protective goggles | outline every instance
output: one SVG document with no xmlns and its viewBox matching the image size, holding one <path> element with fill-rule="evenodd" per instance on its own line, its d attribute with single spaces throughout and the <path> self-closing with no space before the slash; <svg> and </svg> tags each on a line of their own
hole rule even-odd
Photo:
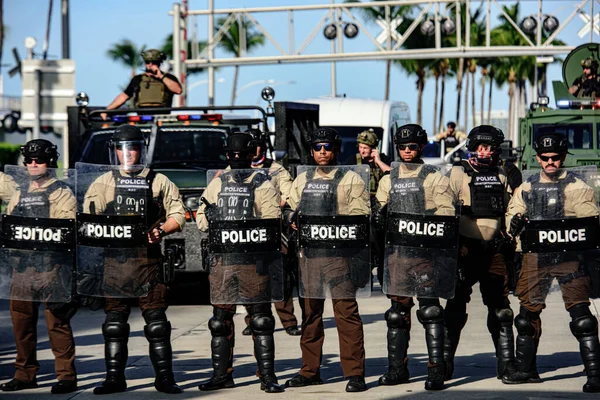
<svg viewBox="0 0 600 400">
<path fill-rule="evenodd" d="M 398 150 L 403 151 L 404 151 L 408 148 L 411 151 L 416 151 L 420 148 L 418 144 L 414 144 L 398 144 L 397 146 Z"/>
<path fill-rule="evenodd" d="M 48 161 L 42 158 L 36 157 L 25 157 L 24 159 L 24 163 L 26 164 L 30 164 L 34 162 L 35 160 L 36 164 L 47 164 L 48 162 Z"/>
<path fill-rule="evenodd" d="M 115 148 L 119 150 L 126 150 L 130 151 L 135 150 L 141 150 L 141 149 L 144 144 L 142 141 L 123 141 L 119 142 L 115 142 Z"/>
<path fill-rule="evenodd" d="M 538 155 L 538 156 L 541 160 L 545 162 L 554 161 L 561 161 L 564 159 L 564 155 L 558 154 L 560 155 L 556 155 L 548 156 Z"/>
<path fill-rule="evenodd" d="M 320 151 L 324 148 L 327 151 L 333 151 L 334 147 L 335 147 L 333 143 L 316 143 L 312 145 L 313 152 L 314 151 Z"/>
</svg>

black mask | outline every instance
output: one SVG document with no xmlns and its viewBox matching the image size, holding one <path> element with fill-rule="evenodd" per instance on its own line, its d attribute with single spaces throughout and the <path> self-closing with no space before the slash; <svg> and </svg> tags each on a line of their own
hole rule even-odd
<svg viewBox="0 0 600 400">
<path fill-rule="evenodd" d="M 250 169 L 251 167 L 251 160 L 247 158 L 230 158 L 228 161 L 231 168 L 232 169 Z"/>
</svg>

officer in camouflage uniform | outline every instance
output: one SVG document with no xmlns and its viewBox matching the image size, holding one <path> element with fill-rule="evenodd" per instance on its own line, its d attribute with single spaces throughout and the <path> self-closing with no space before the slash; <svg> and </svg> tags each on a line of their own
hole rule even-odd
<svg viewBox="0 0 600 400">
<path fill-rule="evenodd" d="M 541 382 L 536 365 L 536 354 L 542 330 L 540 315 L 546 305 L 545 300 L 550 282 L 556 277 L 560 285 L 563 300 L 571 318 L 570 329 L 579 342 L 581 355 L 585 368 L 587 380 L 583 387 L 583 392 L 594 393 L 600 392 L 600 346 L 598 338 L 598 320 L 589 310 L 590 277 L 580 271 L 580 259 L 568 252 L 564 254 L 528 254 L 524 258 L 517 285 L 517 291 L 521 307 L 514 322 L 517 330 L 515 369 L 503 377 L 503 382 L 507 384 L 536 383 Z M 518 188 L 508 206 L 506 216 L 507 232 L 516 239 L 524 227 L 526 214 L 534 212 L 531 207 L 539 208 L 538 216 L 552 220 L 566 218 L 581 218 L 597 216 L 599 212 L 593 189 L 572 171 L 560 170 L 567 155 L 568 141 L 564 135 L 557 133 L 539 135 L 534 144 L 538 161 L 543 169 L 540 173 L 531 177 Z M 534 184 L 539 194 L 534 193 Z M 547 185 L 548 189 L 542 190 Z"/>
<path fill-rule="evenodd" d="M 445 312 L 445 323 L 446 329 L 444 351 L 446 366 L 446 380 L 451 379 L 454 368 L 454 356 L 459 342 L 460 334 L 467 320 L 467 305 L 471 299 L 473 285 L 478 282 L 483 301 L 488 309 L 487 326 L 496 349 L 497 365 L 497 377 L 501 378 L 512 365 L 514 358 L 513 312 L 510 307 L 507 270 L 504 258 L 498 251 L 499 238 L 503 231 L 503 217 L 512 192 L 504 170 L 498 165 L 504 134 L 500 129 L 487 125 L 481 125 L 472 129 L 467 138 L 468 160 L 462 160 L 458 166 L 453 168 L 450 175 L 450 185 L 458 201 L 462 202 L 459 232 L 459 257 L 458 261 L 459 277 L 454 298 L 447 301 Z"/>
<path fill-rule="evenodd" d="M 17 188 L 15 182 L 8 175 L 2 174 L 2 183 L 0 187 L 3 199 L 11 198 L 6 211 L 8 215 L 60 219 L 74 219 L 76 212 L 76 198 L 67 185 L 59 181 L 48 172 L 46 168 L 56 168 L 58 155 L 56 146 L 44 139 L 35 139 L 20 147 L 30 178 L 29 188 Z M 10 300 L 10 310 L 17 354 L 15 363 L 16 371 L 14 378 L 0 386 L 1 391 L 15 391 L 37 387 L 36 374 L 39 368 L 36 355 L 37 339 L 37 326 L 39 302 L 33 301 Z M 52 394 L 69 393 L 77 390 L 77 378 L 75 366 L 75 345 L 70 320 L 76 310 L 72 303 L 54 303 L 44 302 L 50 345 L 55 358 L 55 368 L 58 381 L 51 389 Z M 29 286 L 27 282 L 19 282 L 19 275 L 21 280 L 28 280 L 37 275 L 57 273 L 54 271 L 31 273 L 28 269 L 22 272 L 13 274 L 12 291 L 20 291 Z M 28 297 L 16 293 L 16 297 Z M 12 192 L 14 196 L 4 197 Z M 49 275 L 54 279 L 59 279 L 54 275 Z M 41 201 L 46 204 L 39 204 L 41 194 Z"/>
<path fill-rule="evenodd" d="M 123 93 L 119 94 L 105 109 L 110 110 L 117 109 L 132 97 L 133 99 L 133 108 L 156 107 L 171 107 L 173 96 L 178 95 L 182 93 L 182 88 L 178 80 L 174 75 L 162 72 L 159 67 L 166 57 L 163 53 L 155 49 L 150 49 L 142 53 L 146 69 L 144 73 L 133 77 L 129 84 Z"/>
<path fill-rule="evenodd" d="M 232 171 L 222 173 L 210 182 L 203 194 L 203 200 L 212 205 L 207 209 L 206 203 L 202 203 L 197 212 L 197 227 L 204 232 L 209 231 L 209 221 L 221 221 L 225 219 L 239 219 L 246 215 L 251 219 L 278 219 L 281 215 L 281 209 L 277 192 L 271 181 L 258 172 L 247 175 L 256 152 L 256 143 L 251 135 L 244 133 L 233 133 L 228 136 L 226 147 L 228 161 Z M 201 392 L 234 387 L 233 372 L 233 356 L 235 328 L 233 318 L 236 312 L 236 304 L 220 304 L 228 299 L 235 301 L 238 297 L 251 298 L 270 296 L 269 276 L 258 272 L 258 263 L 250 264 L 252 257 L 231 257 L 234 261 L 225 260 L 223 255 L 211 260 L 211 299 L 220 299 L 219 304 L 213 302 L 213 315 L 208 324 L 212 336 L 211 343 L 213 375 L 209 380 L 199 386 Z M 279 384 L 274 369 L 275 344 L 273 336 L 275 325 L 271 304 L 266 302 L 248 304 L 250 319 L 249 325 L 254 338 L 254 352 L 257 360 L 262 390 L 268 393 L 276 393 L 285 391 Z M 238 280 L 240 296 L 227 296 L 228 287 L 217 287 L 219 283 L 226 282 L 231 286 L 231 280 L 227 277 L 232 274 L 236 275 L 233 279 Z M 252 193 L 248 199 L 239 200 L 238 196 L 229 195 L 229 202 L 223 194 L 225 187 L 234 192 Z M 237 205 L 218 207 L 219 202 L 225 202 Z M 242 176 L 239 180 L 236 171 Z"/>
<path fill-rule="evenodd" d="M 416 204 L 424 204 L 424 209 L 437 215 L 454 215 L 453 197 L 448 189 L 449 180 L 436 169 L 425 166 L 421 158 L 421 153 L 427 141 L 427 132 L 418 124 L 408 124 L 401 127 L 396 131 L 395 142 L 402 163 L 397 171 L 402 175 L 393 177 L 396 182 L 406 181 L 406 186 L 418 179 L 417 192 L 402 188 L 392 189 L 392 178 L 388 173 L 380 182 L 377 194 L 377 204 L 373 213 L 374 221 L 380 231 L 385 231 L 385 211 L 389 205 L 393 205 L 392 209 L 410 211 L 415 210 Z M 410 377 L 407 360 L 411 323 L 411 309 L 414 305 L 412 297 L 388 295 L 391 300 L 391 307 L 385 314 L 388 330 L 387 338 L 389 370 L 379 380 L 379 385 L 395 385 L 408 382 Z M 444 388 L 444 373 L 445 369 L 443 353 L 444 335 L 444 311 L 438 298 L 418 298 L 419 303 L 418 318 L 425 328 L 427 346 L 429 355 L 428 374 L 425 384 L 425 390 L 440 390 Z M 391 265 L 389 270 L 399 269 L 399 265 Z M 408 165 L 413 165 L 418 168 L 409 170 Z M 404 202 L 394 206 L 394 202 Z M 413 260 L 418 264 L 418 260 Z"/>
<path fill-rule="evenodd" d="M 122 125 L 115 130 L 110 145 L 112 163 L 122 167 L 117 171 L 108 172 L 98 178 L 89 188 L 85 196 L 84 211 L 89 214 L 103 214 L 110 207 L 114 207 L 117 215 L 128 215 L 129 211 L 116 204 L 115 198 L 122 196 L 122 204 L 129 204 L 128 199 L 133 199 L 135 204 L 147 204 L 146 215 L 149 221 L 159 220 L 159 209 L 164 208 L 167 220 L 159 227 L 152 228 L 148 234 L 148 275 L 155 275 L 161 254 L 160 242 L 164 236 L 181 230 L 185 223 L 185 211 L 178 188 L 163 174 L 157 173 L 148 168 L 130 170 L 128 166 L 140 166 L 143 161 L 145 146 L 143 134 L 137 127 L 130 125 Z M 180 389 L 175 382 L 172 367 L 172 352 L 170 340 L 171 326 L 165 313 L 168 306 L 166 300 L 166 286 L 154 280 L 148 295 L 138 298 L 138 303 L 146 324 L 144 333 L 149 343 L 150 358 L 156 374 L 155 389 L 161 392 L 171 394 L 181 393 Z M 94 394 L 109 394 L 126 391 L 125 369 L 128 357 L 127 344 L 131 327 L 127 323 L 131 310 L 131 300 L 123 298 L 107 298 L 105 307 L 106 319 L 102 327 L 105 343 L 105 358 L 107 373 L 105 381 L 94 389 Z M 135 178 L 144 178 L 135 180 L 129 179 L 125 180 L 143 183 L 121 183 L 122 178 Z M 107 258 L 106 263 L 116 261 Z"/>
<path fill-rule="evenodd" d="M 355 165 L 368 164 L 371 170 L 370 173 L 370 182 L 369 189 L 371 197 L 375 196 L 379 182 L 383 177 L 387 173 L 390 171 L 390 159 L 384 154 L 380 154 L 378 150 L 379 139 L 373 129 L 368 129 L 358 134 L 357 141 L 358 153 L 353 157 L 348 159 L 345 164 L 350 165 Z"/>
<path fill-rule="evenodd" d="M 600 92 L 600 79 L 597 74 L 599 63 L 595 58 L 589 57 L 581 61 L 581 64 L 583 71 L 582 75 L 576 78 L 569 90 L 569 92 L 578 98 L 596 98 Z"/>
</svg>

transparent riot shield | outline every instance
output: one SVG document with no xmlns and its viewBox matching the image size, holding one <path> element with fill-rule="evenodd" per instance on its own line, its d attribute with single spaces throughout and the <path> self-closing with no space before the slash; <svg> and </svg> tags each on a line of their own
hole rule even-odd
<svg viewBox="0 0 600 400">
<path fill-rule="evenodd" d="M 111 298 L 131 298 L 145 296 L 156 281 L 160 252 L 160 247 L 148 244 L 148 232 L 156 221 L 151 221 L 147 216 L 157 214 L 156 205 L 152 198 L 151 180 L 153 175 L 141 165 L 126 172 L 117 166 L 76 163 L 75 167 L 78 175 L 76 193 L 78 205 L 77 224 L 77 290 L 80 295 Z"/>
<path fill-rule="evenodd" d="M 208 170 L 207 175 L 208 185 L 203 199 L 210 198 L 213 203 L 207 203 L 206 213 L 209 223 L 210 288 L 212 304 L 244 304 L 276 302 L 283 300 L 284 276 L 281 249 L 281 225 L 279 197 L 270 180 L 267 169 L 237 169 L 235 170 Z"/>
<path fill-rule="evenodd" d="M 296 179 L 303 183 L 302 197 L 297 207 L 299 247 L 299 278 L 300 296 L 308 298 L 329 298 L 340 299 L 345 298 L 368 297 L 371 291 L 370 237 L 369 167 L 364 165 L 357 166 L 299 166 Z"/>
<path fill-rule="evenodd" d="M 520 236 L 523 258 L 518 288 L 520 296 L 525 296 L 534 304 L 544 303 L 549 293 L 560 290 L 565 302 L 573 303 L 587 301 L 590 295 L 590 280 L 586 265 L 595 256 L 600 245 L 600 229 L 596 195 L 597 170 L 595 166 L 559 169 L 551 175 L 539 170 L 523 170 L 523 200 L 526 210 L 523 214 L 526 219 L 524 229 Z"/>
<path fill-rule="evenodd" d="M 384 293 L 391 295 L 426 298 L 453 298 L 455 290 L 458 248 L 458 227 L 459 217 L 454 197 L 450 189 L 446 168 L 433 165 L 400 163 L 394 162 L 390 173 L 390 189 L 387 207 L 387 217 L 383 288 Z"/>
<path fill-rule="evenodd" d="M 5 172 L 18 186 L 14 196 L 4 205 L 1 223 L 0 272 L 0 298 L 17 300 L 61 303 L 70 301 L 73 291 L 73 278 L 75 255 L 75 225 L 76 201 L 73 191 L 75 184 L 75 170 L 51 169 L 32 163 L 25 167 L 9 165 L 5 166 Z"/>
</svg>

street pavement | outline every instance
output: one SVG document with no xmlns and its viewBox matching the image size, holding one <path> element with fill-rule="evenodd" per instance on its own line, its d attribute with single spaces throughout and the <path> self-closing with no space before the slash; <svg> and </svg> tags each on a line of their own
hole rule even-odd
<svg viewBox="0 0 600 400">
<path fill-rule="evenodd" d="M 172 339 L 176 380 L 184 390 L 183 395 L 171 396 L 156 392 L 153 386 L 153 371 L 148 355 L 148 345 L 143 333 L 144 322 L 138 309 L 134 309 L 130 318 L 131 331 L 127 371 L 128 391 L 106 397 L 129 400 L 175 398 L 244 399 L 266 398 L 293 399 L 389 399 L 409 397 L 413 398 L 442 399 L 569 399 L 600 397 L 582 393 L 581 389 L 586 380 L 576 340 L 569 331 L 569 317 L 564 308 L 559 291 L 549 295 L 546 310 L 542 313 L 543 331 L 537 361 L 543 384 L 505 385 L 496 379 L 495 360 L 492 341 L 486 327 L 486 310 L 476 287 L 469 309 L 469 320 L 463 332 L 456 359 L 455 379 L 447 383 L 447 390 L 433 393 L 423 390 L 427 371 L 427 356 L 423 329 L 413 312 L 413 323 L 409 353 L 410 383 L 397 386 L 378 386 L 377 380 L 387 369 L 386 324 L 382 316 L 390 303 L 376 285 L 371 298 L 359 299 L 360 311 L 364 323 L 366 355 L 366 378 L 369 390 L 359 394 L 346 393 L 339 357 L 339 346 L 330 300 L 326 306 L 324 318 L 326 336 L 321 373 L 325 385 L 287 389 L 283 394 L 267 394 L 260 392 L 251 338 L 240 335 L 243 328 L 243 306 L 235 318 L 236 343 L 234 363 L 236 388 L 212 392 L 200 392 L 197 388 L 200 382 L 211 377 L 210 336 L 207 323 L 212 313 L 211 306 L 171 306 L 167 313 L 173 327 Z M 52 395 L 53 399 L 98 399 L 91 391 L 104 378 L 103 345 L 101 330 L 104 314 L 100 311 L 80 310 L 72 322 L 76 336 L 79 391 L 64 395 Z M 39 389 L 9 393 L 0 392 L 1 399 L 33 399 L 50 397 L 50 387 L 55 381 L 52 353 L 50 349 L 42 311 L 38 326 L 38 359 L 41 367 L 38 374 Z M 288 336 L 277 321 L 276 340 L 276 372 L 281 383 L 294 376 L 302 365 L 298 337 Z M 0 382 L 12 379 L 15 353 L 7 301 L 0 301 Z M 518 300 L 511 298 L 512 308 L 518 313 Z M 596 304 L 592 304 L 592 312 L 598 315 Z M 300 310 L 296 303 L 296 314 L 300 320 Z"/>
</svg>

